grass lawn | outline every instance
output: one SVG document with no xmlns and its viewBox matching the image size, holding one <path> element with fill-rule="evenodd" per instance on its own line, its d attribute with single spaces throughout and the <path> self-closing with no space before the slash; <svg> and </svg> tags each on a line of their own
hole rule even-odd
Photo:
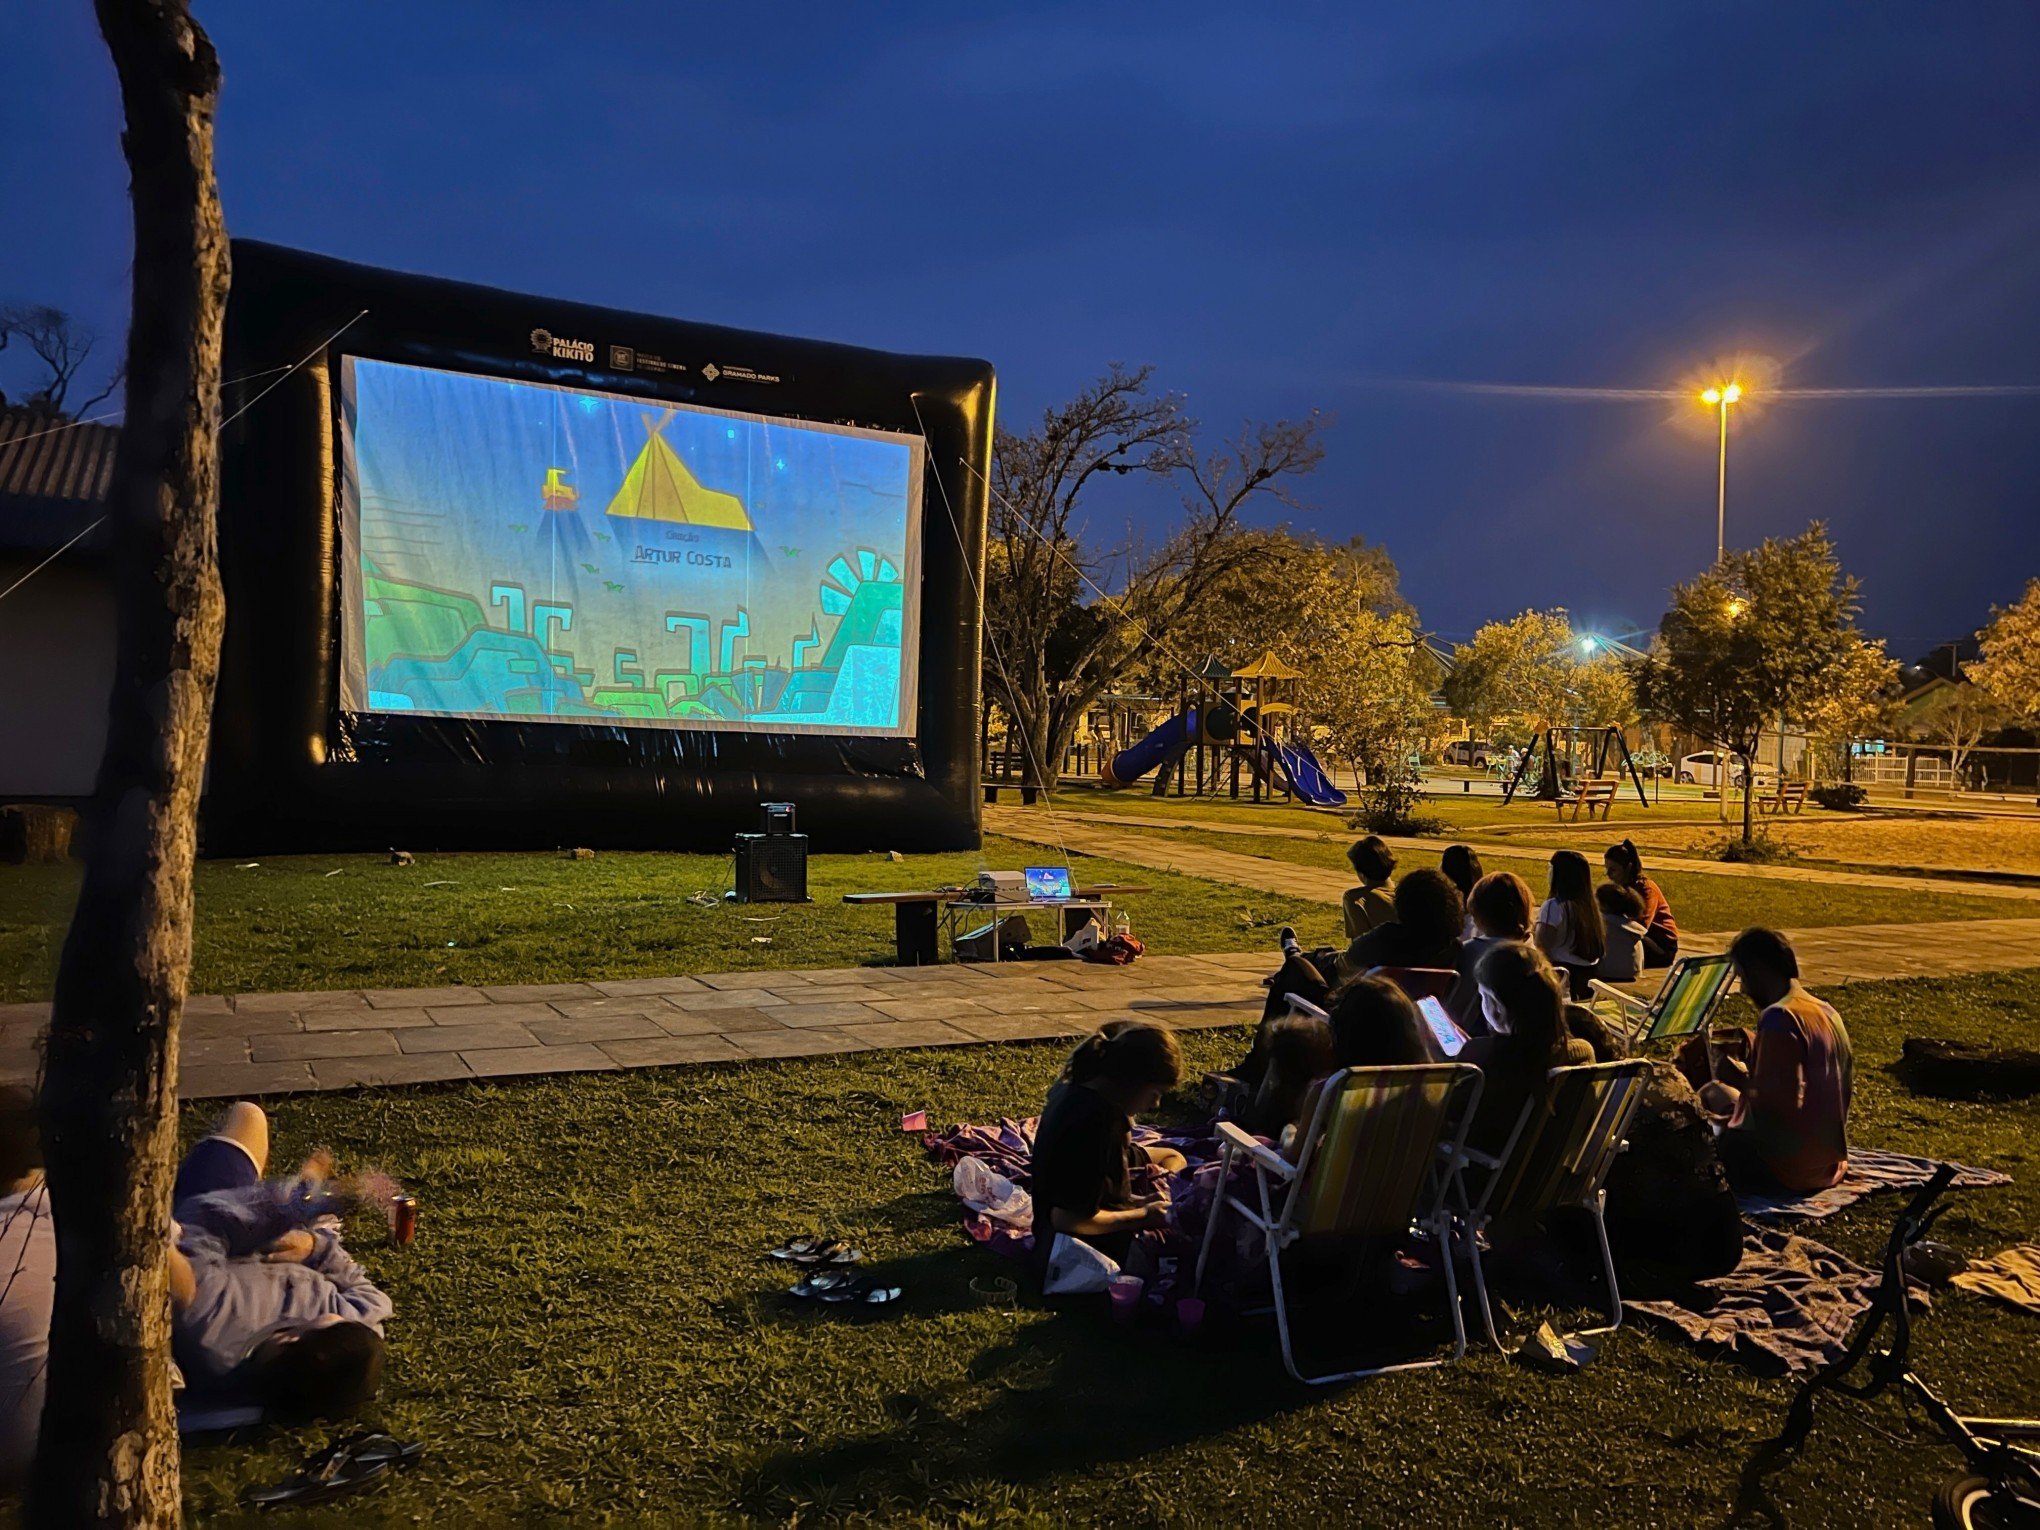
<svg viewBox="0 0 2040 1530">
<path fill-rule="evenodd" d="M 1926 894 L 1903 889 L 1820 884 L 1652 870 L 1684 931 L 1735 930 L 1756 923 L 1798 928 L 1872 923 L 2040 917 L 2040 902 L 1975 895 Z M 1346 874 L 1344 853 L 1350 832 L 1339 828 L 1319 840 L 1220 831 L 1144 828 L 1129 814 L 1127 826 L 1170 842 L 1259 857 Z M 1540 899 L 1548 886 L 1548 853 L 1536 852 L 1520 857 L 1482 856 L 1485 871 L 1513 871 L 1525 878 Z M 1407 850 L 1397 852 L 1403 868 L 1436 864 L 1436 856 Z M 1321 930 L 1333 916 L 1322 905 L 1312 912 L 1309 928 Z M 1584 848 L 1599 877 L 1597 844 Z"/>
<path fill-rule="evenodd" d="M 849 891 L 922 888 L 967 881 L 985 866 L 1016 868 L 1048 858 L 1041 848 L 988 837 L 983 852 L 910 857 L 897 863 L 882 855 L 813 857 L 808 905 L 699 906 L 686 901 L 697 892 L 718 896 L 729 883 L 727 857 L 605 852 L 582 862 L 545 854 L 425 854 L 405 868 L 371 856 L 280 857 L 253 864 L 209 860 L 198 867 L 196 948 L 190 989 L 197 993 L 606 979 L 694 972 L 890 963 L 894 926 L 890 907 L 850 908 L 839 900 Z M 1158 952 L 1233 950 L 1269 943 L 1264 928 L 1306 917 L 1313 904 L 1102 860 L 1085 860 L 1081 877 L 1151 886 L 1153 893 L 1123 900 L 1136 932 Z M 77 885 L 77 867 L 0 867 L 0 1002 L 46 998 Z M 1052 935 L 1048 920 L 1035 919 L 1037 939 Z"/>
<path fill-rule="evenodd" d="M 960 1234 L 947 1180 L 895 1126 L 901 1111 L 926 1107 L 938 1123 L 1033 1112 L 1064 1055 L 1056 1045 L 998 1046 L 304 1097 L 277 1107 L 277 1162 L 328 1142 L 348 1161 L 377 1160 L 416 1188 L 424 1217 L 414 1250 L 359 1250 L 397 1302 L 382 1423 L 430 1446 L 420 1467 L 367 1496 L 292 1516 L 305 1526 L 720 1523 L 788 1520 L 896 1524 L 1718 1523 L 1729 1515 L 1743 1461 L 1779 1424 L 1791 1391 L 1640 1326 L 1625 1326 L 1583 1374 L 1552 1379 L 1477 1351 L 1461 1366 L 1312 1390 L 1285 1379 L 1266 1325 L 1217 1330 L 1196 1344 L 1023 1303 L 1017 1313 L 977 1305 L 968 1280 L 1009 1268 Z M 1887 1073 L 1905 1034 L 2030 1038 L 2040 972 L 1851 987 L 1845 999 L 1858 1057 L 1857 1141 L 2007 1168 L 2015 1186 L 1958 1195 L 1939 1235 L 1978 1253 L 2030 1236 L 2040 1217 L 2031 1103 L 1966 1104 L 1911 1097 Z M 1781 1523 L 1924 1523 L 1927 1497 L 1957 1459 L 1886 1401 L 1830 1404 L 1803 1456 L 1768 1483 Z M 2040 1412 L 2040 1326 L 2033 1317 L 1951 1291 L 1917 1328 L 1917 1366 L 1965 1412 Z M 863 1321 L 799 1308 L 779 1293 L 787 1276 L 757 1256 L 783 1236 L 814 1227 L 849 1234 L 910 1290 L 904 1310 Z M 184 1475 L 194 1523 L 226 1523 L 244 1485 L 278 1478 L 321 1434 L 188 1449 Z M 1860 1259 L 1873 1256 L 1899 1203 L 1885 1196 L 1813 1230 Z M 1193 1070 L 1237 1056 L 1241 1032 L 1186 1035 Z"/>
</svg>

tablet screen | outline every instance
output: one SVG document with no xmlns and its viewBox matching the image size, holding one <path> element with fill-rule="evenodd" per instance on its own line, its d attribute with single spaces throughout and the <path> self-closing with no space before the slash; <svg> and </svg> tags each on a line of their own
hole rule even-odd
<svg viewBox="0 0 2040 1530">
<path fill-rule="evenodd" d="M 1415 1001 L 1427 1026 L 1447 1057 L 1456 1057 L 1469 1037 L 1451 1017 L 1440 1000 L 1428 996 Z"/>
</svg>

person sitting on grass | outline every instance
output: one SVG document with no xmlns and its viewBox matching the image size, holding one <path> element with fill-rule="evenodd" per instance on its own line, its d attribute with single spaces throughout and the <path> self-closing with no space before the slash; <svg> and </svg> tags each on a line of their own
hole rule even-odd
<svg viewBox="0 0 2040 1530">
<path fill-rule="evenodd" d="M 1393 898 L 1394 917 L 1353 940 L 1337 964 L 1341 977 L 1355 976 L 1379 967 L 1457 970 L 1465 917 L 1464 905 L 1459 892 L 1441 871 L 1424 867 L 1407 874 L 1395 887 Z"/>
<path fill-rule="evenodd" d="M 1644 951 L 1649 932 L 1642 921 L 1645 910 L 1644 898 L 1633 888 L 1605 881 L 1595 891 L 1596 903 L 1603 917 L 1606 945 L 1602 958 L 1594 975 L 1603 981 L 1613 984 L 1633 983 L 1640 978 L 1644 969 Z"/>
<path fill-rule="evenodd" d="M 1609 880 L 1617 886 L 1634 890 L 1643 901 L 1644 909 L 1641 919 L 1648 933 L 1644 943 L 1644 966 L 1648 969 L 1668 967 L 1676 960 L 1679 946 L 1679 931 L 1670 906 L 1658 884 L 1645 874 L 1639 853 L 1631 841 L 1626 839 L 1604 852 L 1604 866 Z"/>
<path fill-rule="evenodd" d="M 1508 871 L 1485 875 L 1476 885 L 1467 905 L 1476 934 L 1462 944 L 1457 967 L 1459 978 L 1446 1001 L 1448 1011 L 1459 1027 L 1471 1036 L 1484 1035 L 1488 1029 L 1474 972 L 1484 955 L 1502 944 L 1530 941 L 1535 905 L 1533 891 L 1521 877 Z"/>
<path fill-rule="evenodd" d="M 1132 1187 L 1134 1117 L 1153 1110 L 1182 1077 L 1182 1054 L 1173 1033 L 1155 1025 L 1131 1021 L 1104 1026 L 1076 1048 L 1059 1080 L 1051 1090 L 1036 1129 L 1032 1167 L 1034 1253 L 1038 1277 L 1045 1278 L 1050 1250 L 1057 1234 L 1079 1238 L 1116 1262 L 1124 1265 L 1139 1233 L 1168 1227 L 1169 1204 L 1165 1195 L 1138 1195 Z"/>
<path fill-rule="evenodd" d="M 1550 892 L 1538 914 L 1535 933 L 1537 947 L 1568 977 L 1571 998 L 1584 999 L 1592 992 L 1589 983 L 1606 950 L 1605 924 L 1594 898 L 1590 868 L 1585 858 L 1575 851 L 1559 850 L 1550 859 Z"/>
<path fill-rule="evenodd" d="M 1484 874 L 1478 855 L 1470 845 L 1454 844 L 1446 848 L 1441 857 L 1440 869 L 1459 891 L 1463 900 L 1469 903 L 1474 889 Z M 1462 939 L 1472 940 L 1477 932 L 1469 909 L 1462 933 Z"/>
<path fill-rule="evenodd" d="M 1478 1066 L 1485 1076 L 1482 1096 L 1468 1135 L 1468 1144 L 1488 1154 L 1498 1154 L 1506 1144 L 1526 1103 L 1543 1097 L 1546 1074 L 1553 1068 L 1594 1063 L 1593 1047 L 1569 1032 L 1562 978 L 1535 945 L 1504 942 L 1483 956 L 1474 973 L 1488 1033 L 1470 1038 L 1456 1060 Z"/>
<path fill-rule="evenodd" d="M 1379 836 L 1368 835 L 1349 847 L 1348 859 L 1361 885 L 1344 892 L 1342 902 L 1345 935 L 1350 942 L 1394 917 L 1391 880 L 1396 864 L 1396 857 Z"/>
<path fill-rule="evenodd" d="M 0 1088 L 0 1491 L 21 1489 L 34 1458 L 41 1419 L 56 1276 L 56 1234 L 44 1182 L 35 1101 L 25 1088 Z"/>
<path fill-rule="evenodd" d="M 1784 934 L 1756 926 L 1739 934 L 1728 952 L 1743 991 L 1762 1011 L 1744 1063 L 1710 1038 L 1698 1038 L 1710 1057 L 1712 1077 L 1699 1090 L 1702 1104 L 1722 1125 L 1717 1143 L 1731 1182 L 1740 1190 L 1810 1192 L 1828 1188 L 1842 1179 L 1848 1164 L 1847 1120 L 1853 1097 L 1853 1051 L 1848 1033 L 1837 1011 L 1802 987 L 1797 955 Z"/>
</svg>

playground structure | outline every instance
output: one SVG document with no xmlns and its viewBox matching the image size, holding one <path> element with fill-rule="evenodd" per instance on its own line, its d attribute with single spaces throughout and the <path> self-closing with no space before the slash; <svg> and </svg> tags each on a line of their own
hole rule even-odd
<svg viewBox="0 0 2040 1530">
<path fill-rule="evenodd" d="M 1503 803 L 1511 803 L 1527 777 L 1535 774 L 1534 794 L 1539 800 L 1557 801 L 1569 795 L 1581 780 L 1606 778 L 1611 753 L 1619 756 L 1620 767 L 1634 785 L 1640 803 L 1648 809 L 1650 801 L 1641 776 L 1621 729 L 1611 725 L 1599 727 L 1550 726 L 1535 733 L 1504 786 Z M 1580 770 L 1591 750 L 1591 770 Z M 1563 759 L 1558 746 L 1561 735 L 1564 740 Z"/>
<path fill-rule="evenodd" d="M 1333 784 L 1300 733 L 1293 688 L 1304 676 L 1270 651 L 1237 671 L 1211 660 L 1179 695 L 1172 716 L 1137 740 L 1100 761 L 1099 778 L 1107 788 L 1124 788 L 1153 773 L 1155 796 L 1180 796 L 1226 795 L 1241 800 L 1243 772 L 1249 781 L 1252 802 L 1300 800 L 1313 806 L 1343 806 L 1347 795 Z M 1117 713 L 1108 711 L 1108 726 L 1116 730 Z"/>
</svg>

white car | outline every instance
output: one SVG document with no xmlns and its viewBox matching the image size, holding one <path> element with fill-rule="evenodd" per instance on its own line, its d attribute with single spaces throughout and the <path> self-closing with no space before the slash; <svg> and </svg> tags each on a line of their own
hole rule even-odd
<svg viewBox="0 0 2040 1530">
<path fill-rule="evenodd" d="M 1485 741 L 1467 739 L 1455 741 L 1447 745 L 1443 753 L 1444 764 L 1485 770 L 1496 753 L 1496 747 Z"/>
<path fill-rule="evenodd" d="M 1718 788 L 1724 771 L 1728 776 L 1731 789 L 1741 790 L 1744 785 L 1742 765 L 1733 754 L 1723 751 L 1702 751 L 1679 759 L 1676 778 L 1681 783 Z M 1756 774 L 1757 785 L 1760 790 L 1771 784 L 1771 776 L 1760 766 Z"/>
</svg>

